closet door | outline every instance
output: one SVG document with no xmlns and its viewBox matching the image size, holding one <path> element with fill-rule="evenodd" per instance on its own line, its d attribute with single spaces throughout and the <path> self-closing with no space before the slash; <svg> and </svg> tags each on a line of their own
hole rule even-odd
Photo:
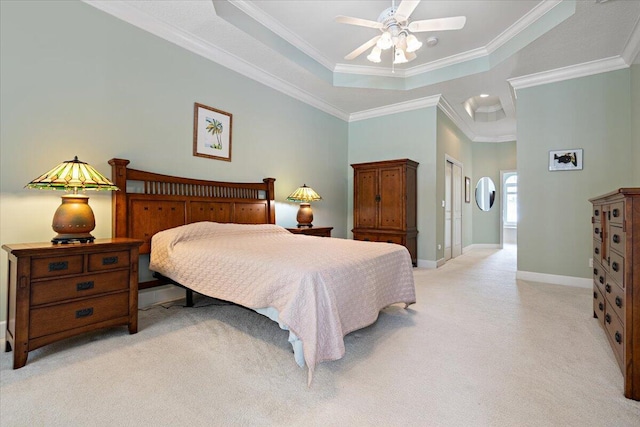
<svg viewBox="0 0 640 427">
<path fill-rule="evenodd" d="M 446 160 L 445 167 L 445 211 L 444 240 L 444 260 L 446 261 L 452 258 L 452 175 L 453 163 Z"/>
<path fill-rule="evenodd" d="M 454 258 L 462 254 L 462 181 L 463 183 L 462 174 L 462 169 L 459 165 L 453 164 L 452 175 L 452 239 L 452 250 L 451 257 Z"/>
</svg>

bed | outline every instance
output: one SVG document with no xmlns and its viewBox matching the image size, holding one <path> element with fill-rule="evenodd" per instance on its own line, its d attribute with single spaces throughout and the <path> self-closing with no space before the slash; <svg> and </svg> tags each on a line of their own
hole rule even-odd
<svg viewBox="0 0 640 427">
<path fill-rule="evenodd" d="M 141 288 L 167 283 L 174 283 L 201 294 L 239 304 L 269 317 L 289 332 L 296 362 L 309 368 L 309 382 L 318 363 L 341 358 L 345 352 L 343 339 L 346 334 L 374 323 L 381 309 L 394 303 L 412 304 L 416 301 L 411 258 L 405 246 L 293 234 L 275 224 L 274 178 L 265 178 L 262 183 L 227 183 L 169 176 L 127 168 L 130 161 L 112 158 L 112 180 L 123 191 L 113 192 L 113 235 L 143 239 L 140 253 L 150 253 L 150 269 L 159 274 L 156 283 L 142 283 Z"/>
</svg>

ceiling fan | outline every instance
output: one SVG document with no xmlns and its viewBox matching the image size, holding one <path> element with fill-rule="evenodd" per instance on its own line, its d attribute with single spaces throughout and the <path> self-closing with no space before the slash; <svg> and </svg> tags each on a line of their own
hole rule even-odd
<svg viewBox="0 0 640 427">
<path fill-rule="evenodd" d="M 394 57 L 393 64 L 400 64 L 408 62 L 416 58 L 415 52 L 423 45 L 412 33 L 433 31 L 456 30 L 463 28 L 466 22 L 466 17 L 462 16 L 414 21 L 409 22 L 409 17 L 421 0 L 402 0 L 396 9 L 395 0 L 392 0 L 392 6 L 382 11 L 377 20 L 375 21 L 345 16 L 339 16 L 335 18 L 336 22 L 379 29 L 382 34 L 375 36 L 344 57 L 347 61 L 354 59 L 373 46 L 373 48 L 367 59 L 372 62 L 377 63 L 381 62 L 381 51 L 394 47 Z"/>
</svg>

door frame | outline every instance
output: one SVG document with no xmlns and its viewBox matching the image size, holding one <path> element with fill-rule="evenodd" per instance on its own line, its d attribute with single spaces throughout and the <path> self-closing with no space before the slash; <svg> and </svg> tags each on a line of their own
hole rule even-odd
<svg viewBox="0 0 640 427">
<path fill-rule="evenodd" d="M 461 206 L 460 233 L 459 240 L 460 238 L 461 255 L 464 249 L 462 244 L 463 236 L 463 228 L 464 220 L 463 216 L 464 198 L 464 182 L 465 172 L 463 163 L 448 154 L 445 153 L 445 163 L 444 168 L 445 180 L 446 182 L 446 174 L 447 162 L 451 163 L 456 166 L 460 167 L 461 173 L 460 193 L 461 201 Z M 453 204 L 452 207 L 452 217 L 451 226 L 452 224 L 451 236 L 452 254 L 453 252 L 453 221 Z M 446 225 L 446 221 L 445 214 L 443 211 L 443 232 Z M 444 252 L 445 248 L 444 246 L 445 244 L 443 239 L 443 260 L 445 259 Z M 453 186 L 452 188 L 452 197 L 453 195 Z M 453 260 L 453 253 L 451 258 Z M 446 193 L 444 198 L 446 199 Z M 445 203 L 449 201 L 445 200 Z M 442 207 L 446 210 L 446 207 Z"/>
<path fill-rule="evenodd" d="M 500 207 L 500 214 L 499 225 L 500 223 L 499 232 L 500 237 L 499 244 L 499 249 L 504 249 L 504 211 L 506 207 L 507 200 L 504 196 L 504 175 L 506 174 L 519 173 L 515 168 L 511 170 L 500 170 L 500 198 L 501 202 Z"/>
</svg>

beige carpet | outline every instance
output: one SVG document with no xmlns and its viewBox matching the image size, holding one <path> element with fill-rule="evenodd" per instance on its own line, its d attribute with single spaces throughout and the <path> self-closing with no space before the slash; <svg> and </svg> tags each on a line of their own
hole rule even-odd
<svg viewBox="0 0 640 427">
<path fill-rule="evenodd" d="M 515 250 L 472 250 L 437 270 L 414 269 L 419 302 L 408 311 L 396 306 L 385 310 L 374 325 L 346 336 L 346 356 L 339 361 L 323 363 L 317 368 L 311 389 L 306 387 L 306 371 L 295 366 L 285 332 L 263 316 L 236 306 L 218 305 L 211 299 L 198 299 L 199 308 L 156 307 L 140 312 L 140 333 L 130 336 L 123 327 L 77 337 L 31 352 L 26 368 L 11 370 L 12 353 L 3 353 L 0 359 L 0 425 L 5 426 L 215 426 L 219 425 L 392 426 L 640 426 L 640 403 L 622 397 L 622 377 L 603 331 L 592 317 L 591 290 L 515 281 Z"/>
</svg>

